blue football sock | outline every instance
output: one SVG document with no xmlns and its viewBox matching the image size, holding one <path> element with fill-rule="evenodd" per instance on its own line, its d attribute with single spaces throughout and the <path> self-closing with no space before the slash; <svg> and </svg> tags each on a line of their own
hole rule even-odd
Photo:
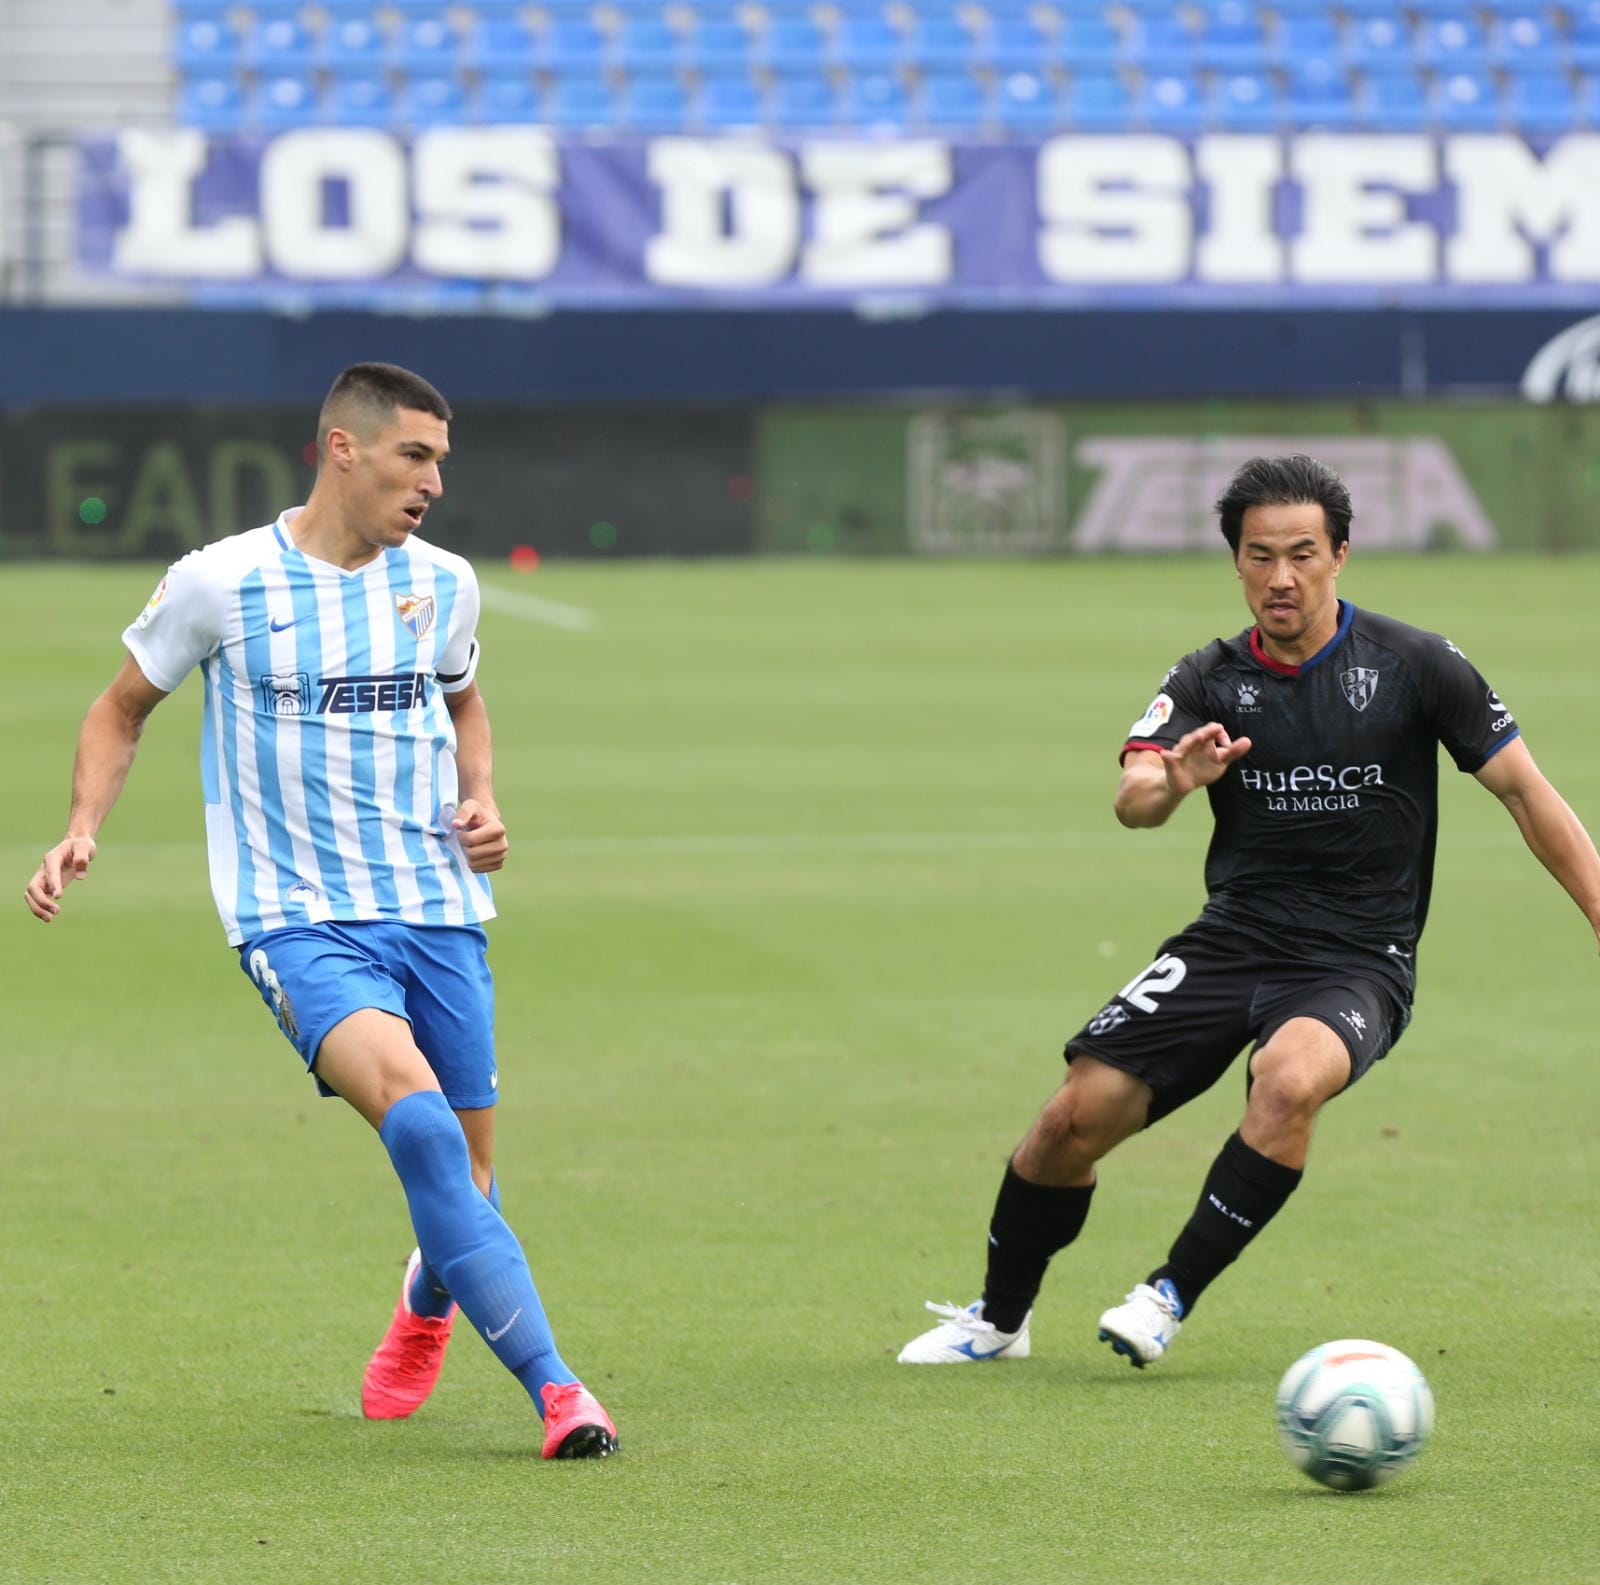
<svg viewBox="0 0 1600 1585">
<path fill-rule="evenodd" d="M 522 1250 L 510 1228 L 473 1183 L 465 1136 L 447 1102 L 438 1091 L 418 1091 L 401 1098 L 389 1110 L 379 1132 L 404 1189 L 417 1239 L 426 1261 L 503 1364 L 520 1380 L 542 1416 L 541 1390 L 547 1383 L 577 1380 L 561 1358 Z"/>
<path fill-rule="evenodd" d="M 424 1258 L 419 1264 L 413 1275 L 406 1299 L 413 1315 L 436 1319 L 448 1316 L 454 1307 L 454 1300 L 448 1289 Z M 502 1209 L 497 1177 L 493 1173 L 487 1197 L 489 1204 L 498 1212 Z"/>
</svg>

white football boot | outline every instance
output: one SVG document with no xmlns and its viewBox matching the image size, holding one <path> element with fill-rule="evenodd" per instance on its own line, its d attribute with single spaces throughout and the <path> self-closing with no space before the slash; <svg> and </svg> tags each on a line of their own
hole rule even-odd
<svg viewBox="0 0 1600 1585">
<path fill-rule="evenodd" d="M 1184 1308 L 1175 1286 L 1170 1280 L 1162 1278 L 1153 1286 L 1142 1282 L 1129 1293 L 1123 1303 L 1106 1311 L 1100 1318 L 1098 1336 L 1101 1341 L 1109 1342 L 1115 1352 L 1126 1357 L 1135 1368 L 1142 1368 L 1164 1354 L 1178 1333 Z"/>
<path fill-rule="evenodd" d="M 1030 1352 L 1029 1322 L 1031 1310 L 1024 1317 L 1019 1329 L 1012 1333 L 1002 1332 L 982 1317 L 983 1303 L 980 1299 L 964 1308 L 952 1304 L 927 1301 L 924 1307 L 942 1318 L 940 1324 L 910 1341 L 899 1353 L 898 1362 L 916 1364 L 951 1364 L 1026 1359 Z"/>
</svg>

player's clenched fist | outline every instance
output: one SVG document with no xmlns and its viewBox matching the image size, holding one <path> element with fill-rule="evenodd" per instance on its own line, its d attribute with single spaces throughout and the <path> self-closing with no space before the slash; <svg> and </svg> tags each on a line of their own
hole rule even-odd
<svg viewBox="0 0 1600 1585">
<path fill-rule="evenodd" d="M 76 879 L 83 879 L 97 850 L 93 838 L 86 836 L 68 836 L 45 854 L 25 891 L 25 900 L 36 917 L 48 924 L 60 911 L 60 900 L 67 884 Z"/>
<path fill-rule="evenodd" d="M 1232 739 L 1222 724 L 1212 721 L 1184 735 L 1173 748 L 1160 750 L 1169 785 L 1174 794 L 1183 795 L 1217 781 L 1230 765 L 1250 751 L 1253 742 L 1247 737 Z"/>
<path fill-rule="evenodd" d="M 453 824 L 467 858 L 469 869 L 474 873 L 486 873 L 499 870 L 504 864 L 509 847 L 506 829 L 498 814 L 473 799 L 467 799 L 459 806 Z"/>
</svg>

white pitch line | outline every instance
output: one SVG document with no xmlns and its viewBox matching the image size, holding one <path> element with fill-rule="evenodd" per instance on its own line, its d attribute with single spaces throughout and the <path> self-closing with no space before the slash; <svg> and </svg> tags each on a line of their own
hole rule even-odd
<svg viewBox="0 0 1600 1585">
<path fill-rule="evenodd" d="M 532 622 L 571 631 L 588 631 L 595 625 L 595 615 L 588 609 L 506 589 L 490 583 L 480 583 L 481 604 L 494 610 Z"/>
</svg>

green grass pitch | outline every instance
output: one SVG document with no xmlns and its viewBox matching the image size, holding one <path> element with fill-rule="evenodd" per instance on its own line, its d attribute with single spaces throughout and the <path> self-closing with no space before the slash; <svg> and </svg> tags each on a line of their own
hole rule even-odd
<svg viewBox="0 0 1600 1585">
<path fill-rule="evenodd" d="M 1198 803 L 1160 833 L 1125 833 L 1110 816 L 1116 747 L 1172 659 L 1246 619 L 1222 554 L 1204 561 L 553 566 L 502 587 L 593 611 L 588 632 L 485 610 L 481 681 L 497 727 L 498 787 L 514 840 L 492 937 L 500 1000 L 502 1188 L 568 1355 L 620 1421 L 624 1455 L 603 1465 L 542 1465 L 526 1398 L 464 1328 L 434 1398 L 411 1423 L 365 1424 L 357 1408 L 361 1367 L 386 1322 L 411 1236 L 388 1162 L 352 1112 L 316 1098 L 222 940 L 206 886 L 197 777 L 198 681 L 156 715 L 91 877 L 48 930 L 25 915 L 19 891 L 62 821 L 75 728 L 156 576 L 152 568 L 4 568 L 13 665 L 4 705 L 0 1195 L 6 1347 L 0 1374 L 0 1581 L 622 1582 L 1183 1581 L 1201 1585 L 1556 1585 L 1600 1579 L 1596 1078 L 1600 967 L 1592 935 L 1487 793 L 1445 764 L 1440 870 L 1415 1022 L 1395 1054 L 1324 1116 L 1298 1199 L 1204 1302 L 1163 1366 L 1138 1374 L 1093 1340 L 1097 1315 L 1165 1252 L 1242 1100 L 1242 1073 L 1110 1159 L 1086 1234 L 1049 1276 L 1028 1364 L 916 1371 L 893 1362 L 929 1299 L 976 1295 L 986 1220 L 1004 1155 L 1059 1078 L 1059 1043 L 1198 909 L 1206 816 Z M 1343 579 L 1347 595 L 1455 638 L 1516 710 L 1535 755 L 1592 828 L 1600 828 L 1599 561 L 1362 560 Z M 1439 1426 L 1418 1468 L 1372 1495 L 1322 1493 L 1277 1448 L 1270 1407 L 1278 1376 L 1307 1346 L 1369 1335 L 1411 1352 L 1435 1388 Z"/>
</svg>

